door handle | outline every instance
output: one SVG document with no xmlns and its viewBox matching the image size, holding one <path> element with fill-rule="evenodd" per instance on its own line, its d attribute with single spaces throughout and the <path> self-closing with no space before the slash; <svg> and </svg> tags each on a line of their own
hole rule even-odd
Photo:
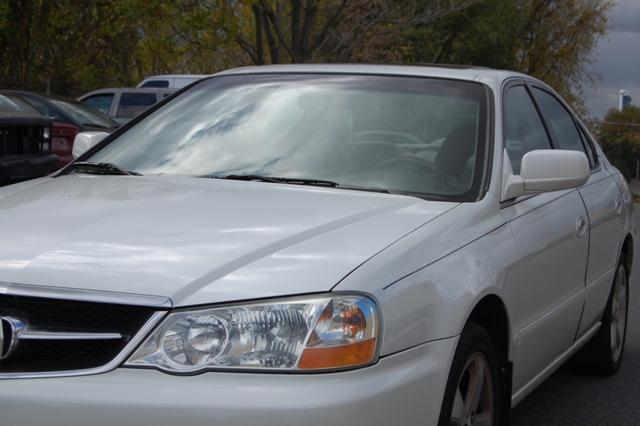
<svg viewBox="0 0 640 426">
<path fill-rule="evenodd" d="M 619 197 L 615 197 L 614 202 L 615 209 L 618 214 L 620 214 L 622 211 L 623 204 L 622 199 L 618 196 Z"/>
<path fill-rule="evenodd" d="M 585 235 L 587 228 L 587 223 L 586 219 L 582 216 L 581 216 L 577 219 L 576 224 L 576 234 L 577 238 L 580 238 Z"/>
</svg>

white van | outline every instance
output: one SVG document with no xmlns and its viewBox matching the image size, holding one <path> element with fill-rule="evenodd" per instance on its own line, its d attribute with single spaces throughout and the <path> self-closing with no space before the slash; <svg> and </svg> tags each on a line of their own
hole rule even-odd
<svg viewBox="0 0 640 426">
<path fill-rule="evenodd" d="M 179 89 L 186 86 L 191 83 L 207 76 L 202 74 L 180 74 L 178 75 L 163 75 L 149 76 L 136 86 L 140 88 L 170 88 Z"/>
</svg>

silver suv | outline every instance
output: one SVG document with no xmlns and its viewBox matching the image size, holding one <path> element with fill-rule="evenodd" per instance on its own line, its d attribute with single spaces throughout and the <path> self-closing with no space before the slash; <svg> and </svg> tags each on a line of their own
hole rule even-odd
<svg viewBox="0 0 640 426">
<path fill-rule="evenodd" d="M 77 99 L 84 104 L 94 108 L 107 115 L 120 124 L 123 124 L 138 114 L 154 104 L 172 94 L 177 89 L 141 88 L 108 88 L 94 91 L 84 94 Z"/>
</svg>

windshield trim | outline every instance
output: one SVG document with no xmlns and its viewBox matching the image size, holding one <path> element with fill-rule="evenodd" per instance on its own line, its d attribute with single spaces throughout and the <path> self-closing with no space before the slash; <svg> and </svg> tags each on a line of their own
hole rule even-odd
<svg viewBox="0 0 640 426">
<path fill-rule="evenodd" d="M 389 194 L 411 196 L 430 201 L 461 202 L 477 202 L 483 200 L 489 190 L 493 162 L 494 148 L 493 144 L 495 128 L 494 122 L 495 112 L 495 106 L 492 89 L 486 84 L 482 82 L 463 78 L 408 74 L 399 74 L 340 71 L 331 72 L 299 71 L 269 71 L 261 72 L 251 71 L 239 72 L 217 74 L 197 80 L 166 97 L 150 107 L 111 133 L 96 145 L 74 161 L 86 161 L 131 128 L 135 126 L 176 98 L 196 87 L 206 84 L 213 80 L 246 78 L 250 76 L 264 76 L 281 77 L 301 75 L 318 76 L 367 76 L 391 78 L 436 80 L 478 85 L 484 90 L 485 105 L 480 109 L 479 123 L 485 123 L 479 127 L 480 135 L 478 139 L 480 155 L 476 156 L 475 174 L 471 188 L 465 193 L 452 195 L 446 194 L 436 194 L 389 189 Z M 70 173 L 68 165 L 56 173 L 56 176 Z M 343 190 L 358 190 L 354 186 Z M 196 178 L 198 176 L 180 175 Z"/>
</svg>

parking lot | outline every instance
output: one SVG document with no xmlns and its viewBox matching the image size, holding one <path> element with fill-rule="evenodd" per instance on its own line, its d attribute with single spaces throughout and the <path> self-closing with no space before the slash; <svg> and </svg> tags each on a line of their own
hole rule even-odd
<svg viewBox="0 0 640 426">
<path fill-rule="evenodd" d="M 572 371 L 566 367 L 557 372 L 514 409 L 511 420 L 513 426 L 548 425 L 640 425 L 640 306 L 638 305 L 640 290 L 639 256 L 636 249 L 634 264 L 635 268 L 631 275 L 629 315 L 626 347 L 621 370 L 613 377 L 601 377 L 589 376 Z M 635 205 L 636 227 L 640 224 L 640 204 Z"/>
</svg>

